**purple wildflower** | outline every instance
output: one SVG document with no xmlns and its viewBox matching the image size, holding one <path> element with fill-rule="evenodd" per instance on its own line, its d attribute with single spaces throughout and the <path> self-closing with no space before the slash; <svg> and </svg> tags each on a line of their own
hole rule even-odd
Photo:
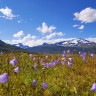
<svg viewBox="0 0 96 96">
<path fill-rule="evenodd" d="M 79 54 L 82 54 L 82 52 L 79 52 Z"/>
<path fill-rule="evenodd" d="M 17 73 L 19 73 L 19 67 L 18 67 L 13 70 Z"/>
<path fill-rule="evenodd" d="M 53 60 L 50 61 L 53 62 Z"/>
<path fill-rule="evenodd" d="M 52 64 L 53 66 L 54 67 L 57 63 L 56 59 Z"/>
<path fill-rule="evenodd" d="M 46 81 L 45 83 L 41 84 L 43 87 L 43 88 L 47 88 L 48 85 Z"/>
<path fill-rule="evenodd" d="M 37 72 L 38 68 L 36 68 L 37 64 L 38 63 L 34 63 L 34 67 Z"/>
<path fill-rule="evenodd" d="M 96 92 L 96 83 L 93 83 L 93 84 L 90 90 L 90 91 L 94 90 L 92 91 Z"/>
<path fill-rule="evenodd" d="M 67 55 L 63 54 L 63 58 L 66 58 L 66 56 Z"/>
<path fill-rule="evenodd" d="M 35 61 L 35 57 L 34 56 L 33 61 Z"/>
<path fill-rule="evenodd" d="M 70 54 L 70 50 L 67 50 L 67 53 Z"/>
<path fill-rule="evenodd" d="M 36 72 L 37 70 L 39 69 L 35 67 Z"/>
<path fill-rule="evenodd" d="M 1 56 L 2 55 L 5 53 L 1 52 Z"/>
<path fill-rule="evenodd" d="M 69 62 L 68 61 L 68 66 L 71 67 L 73 65 Z"/>
<path fill-rule="evenodd" d="M 46 63 L 45 68 L 50 68 L 51 64 L 52 63 Z"/>
<path fill-rule="evenodd" d="M 28 55 L 31 57 L 33 57 L 33 54 Z"/>
<path fill-rule="evenodd" d="M 41 63 L 43 63 L 43 60 L 41 60 Z"/>
<path fill-rule="evenodd" d="M 47 63 L 43 62 L 42 65 L 45 65 Z"/>
<path fill-rule="evenodd" d="M 73 63 L 73 59 L 71 58 L 69 58 L 70 62 Z"/>
<path fill-rule="evenodd" d="M 60 57 L 57 59 L 60 60 L 62 58 Z"/>
<path fill-rule="evenodd" d="M 36 68 L 37 64 L 38 63 L 34 63 L 34 67 Z"/>
<path fill-rule="evenodd" d="M 6 85 L 8 78 L 8 73 L 3 73 L 5 74 L 0 75 L 0 83 L 3 83 L 3 81 Z"/>
<path fill-rule="evenodd" d="M 32 84 L 35 85 L 37 84 L 37 81 L 35 80 L 34 79 Z"/>
<path fill-rule="evenodd" d="M 65 60 L 60 63 L 63 65 L 65 64 Z"/>
<path fill-rule="evenodd" d="M 60 60 L 55 60 L 57 64 L 58 62 L 59 64 Z"/>
<path fill-rule="evenodd" d="M 87 58 L 83 57 L 83 60 L 86 61 L 86 59 Z"/>
<path fill-rule="evenodd" d="M 84 54 L 80 54 L 82 55 L 80 56 L 84 58 L 86 56 Z"/>
<path fill-rule="evenodd" d="M 84 55 L 87 55 L 85 52 Z"/>
<path fill-rule="evenodd" d="M 63 51 L 64 54 L 66 54 L 66 51 Z"/>
<path fill-rule="evenodd" d="M 45 59 L 48 59 L 48 56 L 46 56 Z"/>
<path fill-rule="evenodd" d="M 17 59 L 14 59 L 10 61 L 10 65 L 11 64 L 14 66 L 16 66 L 17 62 Z"/>
<path fill-rule="evenodd" d="M 95 54 L 91 54 L 91 57 L 95 57 Z"/>
</svg>

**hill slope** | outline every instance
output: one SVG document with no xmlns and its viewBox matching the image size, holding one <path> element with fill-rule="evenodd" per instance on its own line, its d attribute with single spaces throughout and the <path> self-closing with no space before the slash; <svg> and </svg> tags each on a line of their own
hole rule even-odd
<svg viewBox="0 0 96 96">
<path fill-rule="evenodd" d="M 0 40 L 0 51 L 8 52 L 12 51 L 17 52 L 28 52 L 28 51 L 19 47 L 14 46 L 9 44 L 7 44 L 4 42 Z"/>
<path fill-rule="evenodd" d="M 66 50 L 70 50 L 74 53 L 77 53 L 81 51 L 81 52 L 85 51 L 83 52 L 89 52 L 87 51 L 94 53 L 96 53 L 96 49 L 93 47 L 85 47 L 87 48 L 83 47 L 85 48 L 81 47 L 68 47 L 60 46 L 52 45 L 48 45 L 46 46 L 43 45 L 39 46 L 27 48 L 28 51 L 33 51 L 38 53 L 42 53 L 43 54 L 44 53 L 51 54 L 49 53 L 54 54 L 63 54 L 61 53 L 65 50 L 66 52 Z"/>
</svg>

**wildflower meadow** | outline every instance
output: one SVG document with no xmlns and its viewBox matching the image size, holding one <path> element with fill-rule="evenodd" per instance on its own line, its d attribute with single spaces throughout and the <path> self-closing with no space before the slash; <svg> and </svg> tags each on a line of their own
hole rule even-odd
<svg viewBox="0 0 96 96">
<path fill-rule="evenodd" d="M 13 53 L 15 52 L 5 53 L 1 52 L 0 57 L 0 96 L 96 96 L 96 72 L 96 58 L 95 54 L 80 52 L 78 54 L 74 54 L 69 50 L 65 51 L 64 50 L 62 54 L 38 54 L 18 53 Z"/>
</svg>

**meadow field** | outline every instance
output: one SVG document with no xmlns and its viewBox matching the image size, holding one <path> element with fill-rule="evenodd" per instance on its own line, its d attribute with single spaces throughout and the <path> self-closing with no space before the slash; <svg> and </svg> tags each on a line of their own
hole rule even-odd
<svg viewBox="0 0 96 96">
<path fill-rule="evenodd" d="M 85 53 L 72 54 L 64 51 L 62 54 L 38 54 L 18 53 L 5 53 L 0 54 L 0 96 L 96 96 L 96 87 L 95 83 L 96 77 L 96 58 L 95 54 Z M 6 76 L 3 74 L 7 74 Z"/>
</svg>

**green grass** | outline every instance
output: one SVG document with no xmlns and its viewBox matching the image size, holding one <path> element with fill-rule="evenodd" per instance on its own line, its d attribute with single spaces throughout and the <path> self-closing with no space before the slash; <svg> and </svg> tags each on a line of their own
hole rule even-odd
<svg viewBox="0 0 96 96">
<path fill-rule="evenodd" d="M 7 73 L 9 74 L 8 80 L 7 84 L 1 83 L 0 84 L 0 96 L 96 96 L 96 93 L 92 92 L 94 91 L 89 91 L 96 79 L 96 72 L 95 74 L 96 68 L 96 57 L 92 58 L 91 56 L 87 55 L 86 57 L 86 61 L 85 63 L 79 55 L 71 55 L 66 58 L 72 57 L 74 61 L 74 62 L 72 65 L 72 67 L 68 67 L 67 61 L 66 61 L 65 65 L 62 65 L 60 61 L 56 66 L 53 67 L 52 65 L 50 68 L 45 68 L 44 70 L 44 64 L 43 66 L 40 62 L 43 58 L 44 62 L 49 63 L 52 59 L 54 60 L 59 59 L 57 58 L 63 55 L 54 55 L 50 54 L 48 59 L 46 61 L 45 58 L 46 54 L 41 55 L 35 54 L 34 53 L 34 57 L 37 59 L 34 61 L 33 62 L 33 58 L 29 57 L 29 54 L 25 53 L 10 53 L 12 54 L 6 53 L 6 54 L 0 55 L 0 74 Z M 10 60 L 14 59 L 14 54 L 16 59 L 17 57 L 17 65 L 15 66 L 11 66 L 13 65 L 5 61 L 7 60 L 11 61 Z M 15 74 L 13 69 L 17 67 L 20 67 L 20 70 L 18 74 Z M 49 83 L 48 84 L 48 87 L 44 89 L 42 89 L 44 88 L 40 85 L 45 82 Z M 38 70 L 36 71 L 34 68 L 34 63 L 37 63 Z M 37 83 L 36 85 L 32 85 L 32 83 L 34 79 L 38 82 Z M 39 61 L 38 57 L 42 57 L 41 58 Z"/>
</svg>

